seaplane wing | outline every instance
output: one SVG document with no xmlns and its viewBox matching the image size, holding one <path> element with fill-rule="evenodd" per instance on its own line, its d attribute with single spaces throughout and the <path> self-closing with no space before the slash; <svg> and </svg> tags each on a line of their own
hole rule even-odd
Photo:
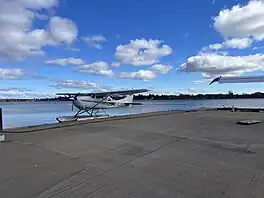
<svg viewBox="0 0 264 198">
<path fill-rule="evenodd" d="M 89 96 L 93 94 L 97 96 L 102 96 L 102 97 L 106 96 L 121 95 L 131 95 L 135 94 L 142 93 L 149 91 L 150 90 L 144 89 L 133 89 L 129 90 L 123 90 L 115 91 L 99 92 L 83 93 L 58 93 L 55 95 L 61 95 L 76 96 L 76 95 L 81 96 Z"/>
<path fill-rule="evenodd" d="M 211 81 L 210 85 L 216 82 L 221 83 L 219 84 L 230 83 L 249 83 L 264 82 L 264 76 L 246 76 L 230 77 L 221 77 L 221 76 L 216 78 Z"/>
</svg>

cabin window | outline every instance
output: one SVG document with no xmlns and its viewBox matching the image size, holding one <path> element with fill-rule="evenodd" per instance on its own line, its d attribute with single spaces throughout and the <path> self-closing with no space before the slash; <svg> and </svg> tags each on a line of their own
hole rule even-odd
<svg viewBox="0 0 264 198">
<path fill-rule="evenodd" d="M 110 97 L 115 100 L 119 100 L 123 99 L 127 97 L 126 95 L 114 95 Z"/>
</svg>

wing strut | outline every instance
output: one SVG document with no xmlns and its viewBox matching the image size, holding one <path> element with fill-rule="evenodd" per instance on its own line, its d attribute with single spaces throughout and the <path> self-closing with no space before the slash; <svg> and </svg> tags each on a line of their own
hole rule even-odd
<svg viewBox="0 0 264 198">
<path fill-rule="evenodd" d="M 86 112 L 86 114 L 87 112 L 89 116 L 93 117 L 97 116 L 95 115 L 101 111 L 103 111 L 106 116 L 109 116 L 109 114 L 107 114 L 105 110 L 101 109 L 96 109 L 97 106 L 106 100 L 108 96 L 112 96 L 110 95 L 111 94 L 107 95 L 104 97 L 99 101 L 92 107 L 91 108 L 79 109 L 79 110 L 74 116 L 74 117 L 76 120 L 79 116 L 80 115 Z"/>
</svg>

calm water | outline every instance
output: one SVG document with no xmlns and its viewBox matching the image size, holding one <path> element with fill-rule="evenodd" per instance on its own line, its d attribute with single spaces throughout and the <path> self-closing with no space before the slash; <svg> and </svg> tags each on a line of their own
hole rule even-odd
<svg viewBox="0 0 264 198">
<path fill-rule="evenodd" d="M 48 123 L 55 123 L 58 116 L 66 116 L 73 115 L 71 108 L 71 102 L 31 102 L 27 103 L 23 102 L 0 102 L 0 106 L 3 110 L 4 124 L 4 128 L 16 127 L 21 126 L 27 126 Z M 135 114 L 158 111 L 171 110 L 181 110 L 194 109 L 204 107 L 213 107 L 230 106 L 234 105 L 238 107 L 264 107 L 264 99 L 239 99 L 235 100 L 192 100 L 190 101 L 186 100 L 164 101 L 141 101 L 144 105 L 140 106 L 126 107 L 128 108 L 111 109 L 107 111 L 110 115 L 118 115 Z M 74 113 L 76 110 L 74 108 Z"/>
</svg>

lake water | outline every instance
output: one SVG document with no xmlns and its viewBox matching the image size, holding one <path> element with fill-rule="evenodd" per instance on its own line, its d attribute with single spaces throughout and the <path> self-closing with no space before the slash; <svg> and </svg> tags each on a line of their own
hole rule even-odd
<svg viewBox="0 0 264 198">
<path fill-rule="evenodd" d="M 0 106 L 3 110 L 4 128 L 35 125 L 49 123 L 55 123 L 58 116 L 68 116 L 73 115 L 71 107 L 71 102 L 63 102 L 60 101 L 56 102 L 0 102 Z M 111 115 L 117 115 L 138 114 L 142 113 L 169 110 L 183 110 L 194 109 L 204 107 L 222 107 L 223 105 L 230 108 L 233 104 L 237 107 L 260 107 L 264 108 L 264 99 L 237 99 L 235 100 L 188 100 L 154 101 L 138 101 L 144 104 L 141 106 L 136 106 L 124 108 L 112 109 L 106 111 Z M 73 110 L 76 112 L 76 109 Z"/>
</svg>

